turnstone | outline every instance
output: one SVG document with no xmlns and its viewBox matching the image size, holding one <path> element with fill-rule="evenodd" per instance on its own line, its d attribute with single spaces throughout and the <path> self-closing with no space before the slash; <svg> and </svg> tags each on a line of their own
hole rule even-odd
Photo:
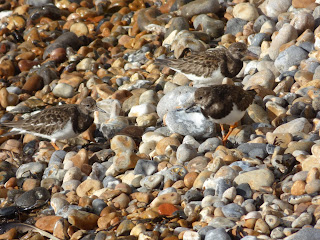
<svg viewBox="0 0 320 240">
<path fill-rule="evenodd" d="M 194 100 L 196 105 L 200 106 L 202 112 L 204 116 L 211 119 L 215 123 L 220 124 L 222 135 L 222 139 L 224 146 L 228 138 L 234 128 L 237 127 L 237 122 L 242 119 L 248 107 L 252 103 L 256 93 L 254 90 L 245 90 L 239 86 L 231 85 L 226 85 L 222 84 L 208 87 L 203 87 L 196 90 L 194 96 Z M 229 131 L 227 135 L 224 134 L 223 124 L 230 125 Z"/>
<path fill-rule="evenodd" d="M 179 59 L 156 59 L 155 64 L 163 66 L 167 66 L 175 71 L 184 75 L 190 80 L 194 81 L 194 86 L 204 86 L 221 84 L 225 77 L 233 78 L 239 73 L 243 66 L 243 58 L 248 55 L 255 56 L 252 52 L 248 51 L 245 43 L 237 42 L 231 44 L 228 49 L 220 47 L 219 48 L 209 49 L 204 52 L 193 53 L 186 57 Z"/>
<path fill-rule="evenodd" d="M 69 104 L 56 106 L 48 108 L 26 119 L 13 122 L 2 123 L 2 125 L 12 128 L 11 131 L 0 136 L 1 137 L 10 135 L 23 134 L 29 133 L 36 136 L 49 139 L 54 147 L 57 149 L 55 142 L 58 140 L 73 138 L 85 131 L 91 126 L 94 120 L 94 111 L 104 111 L 97 107 L 95 100 L 90 97 L 86 97 L 80 104 Z"/>
</svg>

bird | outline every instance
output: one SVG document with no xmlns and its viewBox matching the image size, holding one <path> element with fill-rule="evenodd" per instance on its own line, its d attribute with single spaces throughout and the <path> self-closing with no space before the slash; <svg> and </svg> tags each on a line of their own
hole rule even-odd
<svg viewBox="0 0 320 240">
<path fill-rule="evenodd" d="M 1 123 L 1 125 L 12 128 L 10 131 L 0 136 L 1 137 L 20 134 L 26 134 L 28 133 L 42 138 L 49 139 L 56 150 L 59 149 L 55 143 L 59 140 L 72 138 L 77 136 L 88 129 L 92 124 L 94 120 L 94 111 L 106 112 L 102 109 L 96 106 L 96 102 L 93 98 L 87 97 L 82 100 L 80 104 L 70 104 L 60 105 L 44 109 L 40 112 L 25 119 L 19 120 L 17 121 Z"/>
<path fill-rule="evenodd" d="M 190 80 L 194 81 L 194 86 L 200 86 L 216 85 L 221 84 L 225 77 L 233 78 L 239 73 L 243 66 L 243 61 L 242 61 L 245 56 L 250 56 L 256 59 L 257 55 L 248 50 L 246 44 L 241 42 L 237 42 L 231 44 L 228 49 L 220 47 L 207 50 L 203 52 L 196 52 L 192 53 L 188 56 L 178 59 L 156 59 L 155 62 L 156 65 L 167 66 L 173 70 L 186 76 Z"/>
<path fill-rule="evenodd" d="M 194 94 L 194 104 L 199 106 L 203 115 L 207 118 L 211 119 L 215 123 L 220 124 L 222 135 L 222 140 L 224 147 L 226 144 L 226 142 L 233 129 L 237 127 L 238 121 L 242 119 L 247 109 L 252 103 L 255 97 L 256 93 L 254 90 L 244 90 L 241 86 L 222 84 L 218 85 L 198 88 Z M 230 125 L 229 132 L 225 135 L 223 124 Z"/>
</svg>

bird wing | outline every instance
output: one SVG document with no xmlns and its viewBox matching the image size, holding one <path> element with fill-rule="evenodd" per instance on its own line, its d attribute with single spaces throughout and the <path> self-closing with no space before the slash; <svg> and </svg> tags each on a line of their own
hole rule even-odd
<svg viewBox="0 0 320 240">
<path fill-rule="evenodd" d="M 167 66 L 171 68 L 176 71 L 180 71 L 186 74 L 192 74 L 199 75 L 199 70 L 201 67 L 201 71 L 204 72 L 204 76 L 207 77 L 211 75 L 213 69 L 215 69 L 219 67 L 221 59 L 224 54 L 225 49 L 215 49 L 210 51 L 193 53 L 183 58 L 177 59 L 156 59 L 155 64 L 162 66 Z"/>
<path fill-rule="evenodd" d="M 71 118 L 67 116 L 69 116 L 76 113 L 76 107 L 70 107 L 70 104 L 67 108 L 65 104 L 60 106 L 57 106 L 45 109 L 39 113 L 26 119 L 17 121 L 15 122 L 3 123 L 3 125 L 9 127 L 18 129 L 22 129 L 28 132 L 37 132 L 46 135 L 50 135 L 56 131 L 56 130 L 60 130 L 64 128 L 64 123 Z"/>
</svg>

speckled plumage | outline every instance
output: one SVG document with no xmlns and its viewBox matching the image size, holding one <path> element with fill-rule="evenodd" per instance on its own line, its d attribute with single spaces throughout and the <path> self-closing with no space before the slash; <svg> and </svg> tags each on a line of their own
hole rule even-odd
<svg viewBox="0 0 320 240">
<path fill-rule="evenodd" d="M 196 104 L 200 106 L 202 112 L 206 117 L 210 117 L 214 122 L 222 124 L 227 124 L 231 125 L 240 120 L 243 116 L 246 110 L 253 101 L 255 95 L 255 91 L 251 90 L 247 91 L 242 88 L 238 86 L 232 85 L 214 85 L 216 86 L 204 87 L 197 89 L 194 96 Z M 237 114 L 232 114 L 232 111 L 238 111 Z"/>
<path fill-rule="evenodd" d="M 74 137 L 87 130 L 92 124 L 94 119 L 93 115 L 94 111 L 97 111 L 96 101 L 90 97 L 88 97 L 82 101 L 79 105 L 75 104 L 71 104 L 63 105 L 56 106 L 45 109 L 39 113 L 32 116 L 26 119 L 21 120 L 14 122 L 2 123 L 2 125 L 12 128 L 12 130 L 2 136 L 28 133 L 48 139 L 54 142 L 57 140 L 66 139 Z"/>
<path fill-rule="evenodd" d="M 198 81 L 212 79 L 212 83 L 221 84 L 224 77 L 228 77 L 232 78 L 236 76 L 240 71 L 243 65 L 242 59 L 247 52 L 247 48 L 246 44 L 239 42 L 230 45 L 229 49 L 221 48 L 210 49 L 204 52 L 193 53 L 186 57 L 179 59 L 156 59 L 155 64 L 166 66 L 187 76 L 191 80 Z"/>
</svg>

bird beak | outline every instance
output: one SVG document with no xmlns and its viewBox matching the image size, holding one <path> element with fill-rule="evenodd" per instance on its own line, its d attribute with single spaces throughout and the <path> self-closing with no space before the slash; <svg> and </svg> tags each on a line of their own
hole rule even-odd
<svg viewBox="0 0 320 240">
<path fill-rule="evenodd" d="M 106 111 L 101 108 L 97 106 L 96 106 L 94 110 L 97 111 L 104 113 L 106 113 Z"/>
<path fill-rule="evenodd" d="M 187 113 L 191 112 L 190 109 L 196 106 L 196 104 L 194 101 L 192 104 L 185 109 L 186 114 Z"/>
<path fill-rule="evenodd" d="M 259 58 L 259 56 L 258 55 L 254 53 L 249 50 L 247 50 L 244 57 L 244 60 L 258 60 Z"/>
</svg>

